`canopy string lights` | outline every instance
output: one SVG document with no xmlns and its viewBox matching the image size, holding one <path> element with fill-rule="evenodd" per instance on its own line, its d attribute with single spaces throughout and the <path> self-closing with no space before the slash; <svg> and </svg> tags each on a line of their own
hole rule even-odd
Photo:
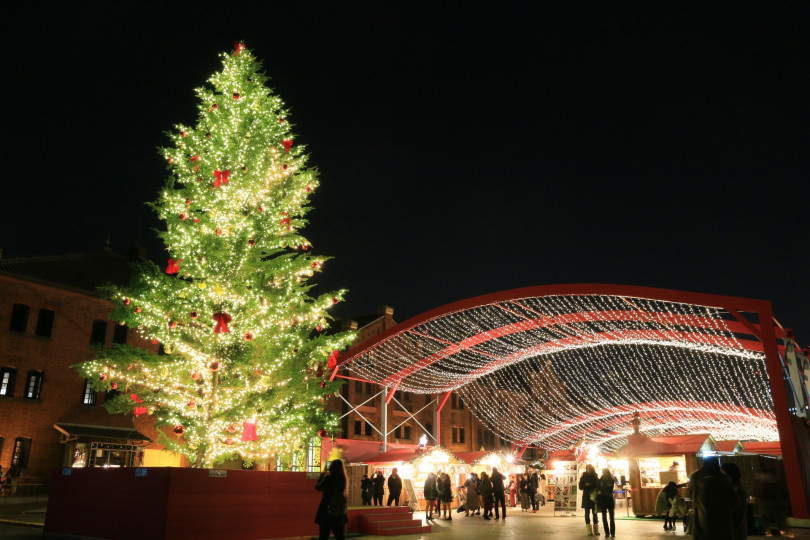
<svg viewBox="0 0 810 540">
<path fill-rule="evenodd" d="M 609 450 L 621 446 L 632 431 L 630 423 L 633 411 L 642 412 L 642 431 L 648 435 L 709 432 L 717 438 L 776 440 L 778 436 L 762 344 L 751 332 L 749 327 L 723 308 L 625 295 L 603 294 L 552 294 L 503 299 L 450 310 L 414 323 L 342 359 L 341 366 L 354 376 L 415 393 L 459 392 L 479 420 L 496 434 L 517 444 L 538 443 L 549 449 L 566 447 L 582 437 Z"/>
</svg>

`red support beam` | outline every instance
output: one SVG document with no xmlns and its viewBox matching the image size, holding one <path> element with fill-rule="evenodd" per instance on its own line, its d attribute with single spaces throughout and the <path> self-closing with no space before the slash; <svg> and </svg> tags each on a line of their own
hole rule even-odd
<svg viewBox="0 0 810 540">
<path fill-rule="evenodd" d="M 770 302 L 762 302 L 762 307 L 758 312 L 767 368 L 777 424 L 779 430 L 783 461 L 793 517 L 804 519 L 810 518 L 810 509 L 808 505 L 808 499 L 807 486 L 803 485 L 802 465 L 799 458 L 799 450 L 790 415 L 782 365 L 779 356 L 771 306 Z"/>
</svg>

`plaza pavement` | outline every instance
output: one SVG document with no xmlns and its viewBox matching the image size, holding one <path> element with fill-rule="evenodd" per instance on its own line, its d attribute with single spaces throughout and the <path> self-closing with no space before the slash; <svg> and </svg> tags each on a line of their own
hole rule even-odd
<svg viewBox="0 0 810 540">
<path fill-rule="evenodd" d="M 422 535 L 408 535 L 396 537 L 369 535 L 362 536 L 362 540 L 382 540 L 394 538 L 401 540 L 539 540 L 547 539 L 560 540 L 576 540 L 596 539 L 585 534 L 584 517 L 554 516 L 551 504 L 541 508 L 537 514 L 522 513 L 519 508 L 507 508 L 507 520 L 483 520 L 481 516 L 469 517 L 454 512 L 452 521 L 438 520 L 433 522 L 433 532 Z M 667 532 L 663 530 L 663 519 L 628 518 L 624 507 L 618 507 L 616 511 L 616 536 L 617 540 L 686 539 L 691 538 L 683 532 L 682 521 L 678 523 L 677 532 Z M 810 539 L 810 529 L 795 528 L 790 531 L 796 538 Z M 763 536 L 748 536 L 751 540 L 770 538 Z M 425 513 L 417 512 L 414 517 L 424 519 Z M 600 521 L 600 538 L 605 538 Z"/>
</svg>

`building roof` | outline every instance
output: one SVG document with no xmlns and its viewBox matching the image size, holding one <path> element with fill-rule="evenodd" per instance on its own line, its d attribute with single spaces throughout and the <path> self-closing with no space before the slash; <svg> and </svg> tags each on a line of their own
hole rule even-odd
<svg viewBox="0 0 810 540">
<path fill-rule="evenodd" d="M 781 445 L 780 441 L 753 441 L 749 442 L 741 442 L 746 452 L 753 453 L 771 455 L 781 455 L 782 453 Z"/>
<path fill-rule="evenodd" d="M 743 448 L 739 440 L 727 440 L 723 441 L 716 441 L 717 450 L 723 452 L 734 452 L 738 451 Z"/>
<path fill-rule="evenodd" d="M 92 253 L 88 253 L 0 259 L 0 273 L 12 276 L 96 294 L 98 287 L 110 283 L 117 285 L 127 285 L 132 274 L 131 263 L 134 259 L 130 257 L 113 253 L 107 250 Z"/>
<path fill-rule="evenodd" d="M 716 444 L 713 438 L 708 434 L 692 434 L 688 435 L 669 436 L 659 437 L 648 437 L 629 444 L 616 454 L 622 457 L 647 456 L 676 455 L 694 455 L 706 445 L 716 449 Z"/>
</svg>

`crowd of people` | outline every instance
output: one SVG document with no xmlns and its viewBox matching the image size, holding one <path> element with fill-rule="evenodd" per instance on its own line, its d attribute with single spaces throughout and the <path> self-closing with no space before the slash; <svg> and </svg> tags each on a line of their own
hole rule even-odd
<svg viewBox="0 0 810 540">
<path fill-rule="evenodd" d="M 724 463 L 721 468 L 719 459 L 705 459 L 701 468 L 693 473 L 686 484 L 668 483 L 661 491 L 656 502 L 656 514 L 664 516 L 664 531 L 674 531 L 677 518 L 683 519 L 684 530 L 697 540 L 746 540 L 748 535 L 747 493 L 741 482 L 741 470 L 733 463 Z M 536 512 L 539 506 L 545 505 L 546 481 L 544 474 L 529 468 L 523 474 L 506 476 L 493 467 L 492 472 L 470 473 L 454 494 L 450 476 L 445 472 L 429 473 L 424 484 L 425 511 L 427 520 L 443 519 L 452 520 L 450 505 L 457 496 L 459 501 L 457 513 L 464 512 L 465 518 L 480 515 L 483 509 L 483 519 L 502 519 L 506 519 L 507 496 L 511 507 L 516 507 L 519 496 L 522 512 Z M 607 467 L 599 475 L 593 465 L 588 464 L 580 479 L 581 507 L 584 511 L 586 535 L 599 535 L 599 514 L 605 537 L 616 537 L 614 492 L 620 487 L 617 479 Z M 343 540 L 347 513 L 348 482 L 344 466 L 340 460 L 333 460 L 317 482 L 316 489 L 323 492 L 315 521 L 320 525 L 320 540 L 326 540 L 332 532 L 337 540 Z M 363 505 L 382 505 L 386 480 L 381 471 L 376 471 L 371 479 L 364 475 L 361 484 Z M 402 488 L 402 481 L 395 467 L 387 480 L 389 494 L 386 505 L 399 505 Z M 765 507 L 765 513 L 776 526 L 773 530 L 778 531 L 784 517 L 777 507 Z M 691 504 L 690 510 L 677 489 L 686 486 Z M 760 481 L 766 488 L 775 482 Z"/>
</svg>

